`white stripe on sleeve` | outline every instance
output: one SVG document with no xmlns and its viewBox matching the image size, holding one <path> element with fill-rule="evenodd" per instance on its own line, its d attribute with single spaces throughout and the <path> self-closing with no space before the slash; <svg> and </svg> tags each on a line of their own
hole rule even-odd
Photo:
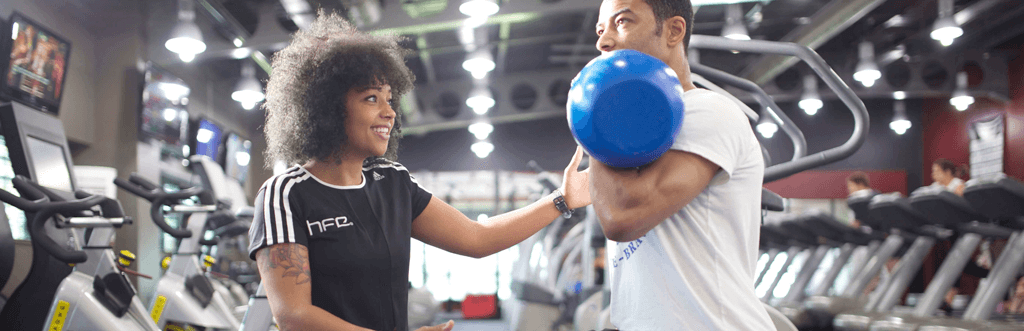
<svg viewBox="0 0 1024 331">
<path fill-rule="evenodd" d="M 288 242 L 295 242 L 295 235 L 293 223 L 292 212 L 290 208 L 290 202 L 284 205 L 286 218 Z M 292 186 L 297 183 L 309 178 L 311 174 L 307 172 L 303 175 L 296 179 L 290 180 L 285 186 L 283 192 L 283 197 L 284 201 L 289 201 L 288 197 Z"/>
</svg>

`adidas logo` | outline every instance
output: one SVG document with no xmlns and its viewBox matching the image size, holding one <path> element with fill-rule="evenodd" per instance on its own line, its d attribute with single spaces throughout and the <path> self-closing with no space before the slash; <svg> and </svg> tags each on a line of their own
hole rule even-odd
<svg viewBox="0 0 1024 331">
<path fill-rule="evenodd" d="M 374 179 L 377 181 L 384 179 L 385 177 L 376 172 L 374 172 L 373 175 Z"/>
</svg>

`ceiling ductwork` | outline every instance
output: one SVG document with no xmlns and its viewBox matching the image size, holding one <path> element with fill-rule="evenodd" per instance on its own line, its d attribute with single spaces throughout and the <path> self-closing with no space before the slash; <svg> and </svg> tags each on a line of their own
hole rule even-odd
<svg viewBox="0 0 1024 331">
<path fill-rule="evenodd" d="M 196 0 L 196 11 L 205 14 L 210 20 L 214 29 L 220 37 L 233 44 L 237 47 L 241 47 L 245 40 L 252 36 L 255 32 L 258 25 L 258 14 L 250 1 L 240 0 L 219 1 L 203 0 Z"/>
<path fill-rule="evenodd" d="M 281 5 L 288 19 L 299 29 L 303 29 L 309 26 L 316 17 L 317 10 L 323 9 L 326 12 L 335 12 L 344 16 L 359 28 L 370 27 L 380 22 L 383 12 L 383 6 L 381 0 L 280 0 Z"/>
</svg>

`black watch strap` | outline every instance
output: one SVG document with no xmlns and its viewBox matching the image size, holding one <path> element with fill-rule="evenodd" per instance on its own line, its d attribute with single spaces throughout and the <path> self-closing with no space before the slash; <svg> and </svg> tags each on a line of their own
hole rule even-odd
<svg viewBox="0 0 1024 331">
<path fill-rule="evenodd" d="M 557 210 L 562 213 L 562 218 L 569 218 L 572 216 L 573 212 L 567 205 L 565 201 L 564 197 L 559 190 L 555 190 L 556 195 L 553 201 Z"/>
</svg>

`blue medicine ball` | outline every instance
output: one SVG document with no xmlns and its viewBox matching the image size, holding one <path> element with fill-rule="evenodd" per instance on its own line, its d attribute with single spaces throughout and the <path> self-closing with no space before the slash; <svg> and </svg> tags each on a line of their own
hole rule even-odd
<svg viewBox="0 0 1024 331">
<path fill-rule="evenodd" d="M 661 60 L 635 50 L 618 50 L 600 56 L 588 63 L 572 82 L 568 99 L 567 112 L 571 132 L 579 144 L 596 160 L 613 167 L 638 167 L 652 162 L 670 148 L 682 125 L 684 114 L 683 91 L 676 73 Z"/>
</svg>

